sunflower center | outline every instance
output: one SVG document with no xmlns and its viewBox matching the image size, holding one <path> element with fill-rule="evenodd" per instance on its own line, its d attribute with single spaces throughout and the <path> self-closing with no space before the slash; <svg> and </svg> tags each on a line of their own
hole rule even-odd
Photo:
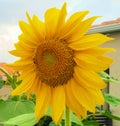
<svg viewBox="0 0 120 126">
<path fill-rule="evenodd" d="M 57 87 L 55 86 L 66 84 L 73 76 L 75 63 L 73 59 L 74 55 L 74 54 L 73 50 L 69 48 L 65 41 L 59 40 L 46 40 L 40 44 L 36 49 L 34 59 L 34 63 L 36 67 L 37 73 L 40 78 L 41 82 L 42 82 L 52 87 Z"/>
<path fill-rule="evenodd" d="M 50 67 L 54 66 L 56 62 L 56 58 L 57 58 L 54 52 L 46 51 L 44 52 L 43 53 L 42 61 L 45 63 L 46 67 Z"/>
</svg>

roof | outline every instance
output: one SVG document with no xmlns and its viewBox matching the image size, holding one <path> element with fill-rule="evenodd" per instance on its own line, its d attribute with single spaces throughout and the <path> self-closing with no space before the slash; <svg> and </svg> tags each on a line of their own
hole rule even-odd
<svg viewBox="0 0 120 126">
<path fill-rule="evenodd" d="M 115 19 L 117 20 L 106 21 L 101 23 L 102 24 L 93 25 L 88 32 L 89 33 L 93 33 L 98 32 L 103 33 L 107 33 L 120 31 L 120 18 Z"/>
<path fill-rule="evenodd" d="M 0 67 L 4 68 L 8 73 L 13 74 L 15 72 L 13 70 L 5 66 L 6 63 L 0 63 Z M 1 71 L 0 70 L 0 75 L 4 75 L 5 74 Z"/>
<path fill-rule="evenodd" d="M 120 18 L 116 18 L 118 19 L 107 21 L 100 23 L 102 24 L 93 25 L 92 28 L 104 26 L 109 25 L 115 24 L 119 24 L 120 22 Z"/>
</svg>

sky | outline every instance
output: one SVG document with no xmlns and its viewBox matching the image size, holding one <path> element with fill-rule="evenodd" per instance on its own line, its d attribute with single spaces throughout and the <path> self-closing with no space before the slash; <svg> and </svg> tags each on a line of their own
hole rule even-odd
<svg viewBox="0 0 120 126">
<path fill-rule="evenodd" d="M 63 0 L 0 0 L 0 62 L 6 62 L 10 63 L 16 60 L 16 59 L 14 56 L 10 55 L 8 51 L 14 49 L 14 43 L 18 41 L 18 36 L 20 33 L 21 32 L 18 25 L 18 21 L 21 20 L 25 20 L 26 22 L 26 18 L 25 14 L 27 10 L 32 17 L 33 14 L 37 14 L 41 19 L 43 19 L 45 10 L 48 8 L 54 7 L 61 8 L 61 7 L 65 1 L 67 4 L 67 8 L 68 16 L 77 11 L 89 10 L 90 11 L 90 15 L 89 13 L 88 17 L 96 15 L 102 16 L 103 17 L 99 19 L 93 24 L 98 24 L 105 21 L 114 20 L 118 18 L 120 18 L 120 12 L 119 14 L 120 8 L 120 0 L 65 0 L 67 1 Z"/>
</svg>

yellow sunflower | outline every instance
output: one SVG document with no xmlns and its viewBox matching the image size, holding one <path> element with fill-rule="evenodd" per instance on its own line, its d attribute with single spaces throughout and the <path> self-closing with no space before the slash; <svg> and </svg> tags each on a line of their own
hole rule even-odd
<svg viewBox="0 0 120 126">
<path fill-rule="evenodd" d="M 52 108 L 51 109 L 51 114 L 53 121 L 57 124 L 60 122 L 66 106 L 72 110 L 79 118 L 88 116 L 86 111 L 95 112 L 95 106 L 104 104 L 104 99 L 102 94 L 101 89 L 106 87 L 106 85 L 99 75 L 96 73 L 98 72 L 106 70 L 113 61 L 114 60 L 104 55 L 106 53 L 115 50 L 111 48 L 102 48 L 98 46 L 104 43 L 113 39 L 99 33 L 91 34 L 85 34 L 89 29 L 91 25 L 99 16 L 94 16 L 84 20 L 84 18 L 88 13 L 88 11 L 77 12 L 73 14 L 66 20 L 67 13 L 66 10 L 66 4 L 65 2 L 61 9 L 55 8 L 51 8 L 46 11 L 44 17 L 44 22 L 35 15 L 31 18 L 28 13 L 26 14 L 28 19 L 28 23 L 19 20 L 19 24 L 22 31 L 21 35 L 19 37 L 19 41 L 15 45 L 15 50 L 10 51 L 11 54 L 21 58 L 8 66 L 12 67 L 15 70 L 20 71 L 21 74 L 19 78 L 23 80 L 21 84 L 14 90 L 13 89 L 12 95 L 19 95 L 26 92 L 29 97 L 31 92 L 34 92 L 36 96 L 36 101 L 35 114 L 37 119 L 40 119 L 45 113 L 48 107 Z"/>
</svg>

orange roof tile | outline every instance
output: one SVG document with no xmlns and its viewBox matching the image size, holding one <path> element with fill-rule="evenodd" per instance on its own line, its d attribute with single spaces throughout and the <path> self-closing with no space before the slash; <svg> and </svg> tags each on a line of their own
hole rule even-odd
<svg viewBox="0 0 120 126">
<path fill-rule="evenodd" d="M 13 70 L 5 66 L 5 63 L 0 63 L 0 67 L 4 68 L 8 73 L 13 74 L 15 72 Z M 0 75 L 4 75 L 5 74 L 1 71 L 0 70 Z"/>
<path fill-rule="evenodd" d="M 101 23 L 101 24 L 94 25 L 90 28 L 94 28 L 103 26 L 115 24 L 120 24 L 120 18 L 116 18 L 118 19 L 107 21 Z"/>
</svg>

